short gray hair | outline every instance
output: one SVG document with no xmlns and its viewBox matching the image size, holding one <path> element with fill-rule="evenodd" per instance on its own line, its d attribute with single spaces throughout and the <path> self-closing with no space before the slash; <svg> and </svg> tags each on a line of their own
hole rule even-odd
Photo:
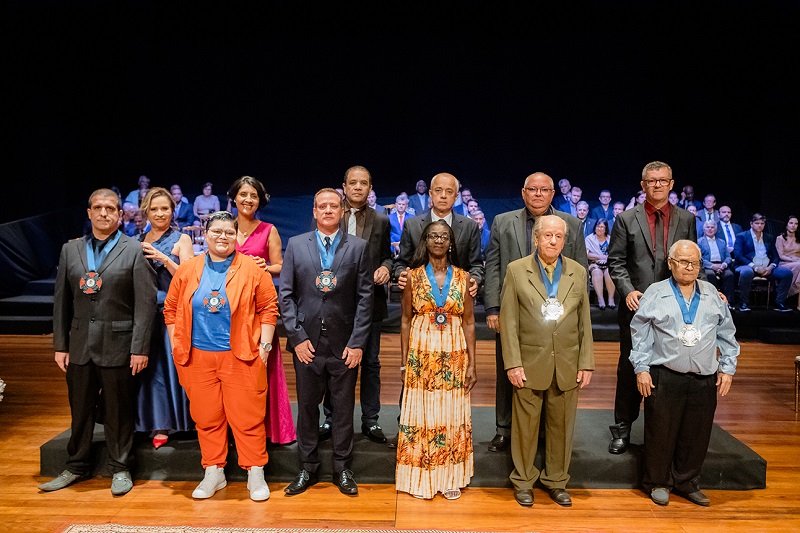
<svg viewBox="0 0 800 533">
<path fill-rule="evenodd" d="M 668 256 L 673 259 L 676 250 L 680 247 L 687 246 L 697 251 L 698 256 L 702 257 L 702 253 L 699 246 L 696 242 L 689 240 L 683 239 L 675 242 L 669 249 Z"/>
<path fill-rule="evenodd" d="M 568 234 L 568 226 L 566 221 L 562 218 L 556 215 L 545 215 L 537 218 L 532 231 L 532 237 L 535 239 L 539 234 L 544 221 L 550 219 L 556 219 L 562 223 L 564 228 L 565 239 Z"/>
</svg>

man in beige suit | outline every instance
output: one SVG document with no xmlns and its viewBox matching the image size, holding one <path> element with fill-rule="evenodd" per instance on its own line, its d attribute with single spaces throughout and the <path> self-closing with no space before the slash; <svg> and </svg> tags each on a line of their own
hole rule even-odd
<svg viewBox="0 0 800 533">
<path fill-rule="evenodd" d="M 582 265 L 562 255 L 567 233 L 567 223 L 557 216 L 549 215 L 538 218 L 533 229 L 534 254 L 509 263 L 503 285 L 500 314 L 503 357 L 508 379 L 515 388 L 512 403 L 511 453 L 514 469 L 510 476 L 514 489 L 515 500 L 522 506 L 533 506 L 533 486 L 538 479 L 557 504 L 571 507 L 571 497 L 566 491 L 579 389 L 590 384 L 594 364 L 593 349 L 586 271 Z M 540 473 L 534 465 L 538 442 L 540 417 L 545 403 L 545 433 L 546 449 L 544 470 Z"/>
</svg>

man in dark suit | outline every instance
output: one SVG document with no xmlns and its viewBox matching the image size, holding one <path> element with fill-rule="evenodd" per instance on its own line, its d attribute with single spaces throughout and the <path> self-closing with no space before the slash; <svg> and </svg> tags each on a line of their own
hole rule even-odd
<svg viewBox="0 0 800 533">
<path fill-rule="evenodd" d="M 469 272 L 471 277 L 470 294 L 474 298 L 484 277 L 484 268 L 480 253 L 480 230 L 475 221 L 461 215 L 453 213 L 452 209 L 459 189 L 459 182 L 451 173 L 439 173 L 431 179 L 431 188 L 432 210 L 423 216 L 416 216 L 405 222 L 400 243 L 400 254 L 394 266 L 400 288 L 404 287 L 408 269 L 421 236 L 423 228 L 433 221 L 442 219 L 450 225 L 454 233 L 456 258 L 454 265 Z"/>
<path fill-rule="evenodd" d="M 739 311 L 745 312 L 751 310 L 748 306 L 752 281 L 755 276 L 767 278 L 770 282 L 775 281 L 777 286 L 777 291 L 774 310 L 781 312 L 790 312 L 785 303 L 791 286 L 792 272 L 787 268 L 778 266 L 779 258 L 775 245 L 775 238 L 764 233 L 766 217 L 758 212 L 751 217 L 750 230 L 739 233 L 736 237 L 734 248 L 734 256 L 737 265 L 736 270 L 739 277 Z"/>
<path fill-rule="evenodd" d="M 170 189 L 176 207 L 174 211 L 173 220 L 180 230 L 187 226 L 192 225 L 194 217 L 193 207 L 183 195 L 181 187 L 177 184 L 173 184 Z"/>
<path fill-rule="evenodd" d="M 390 238 L 392 247 L 395 254 L 399 253 L 399 245 L 405 221 L 413 216 L 408 214 L 407 211 L 409 199 L 405 193 L 401 193 L 396 199 L 394 212 L 389 214 L 390 232 Z"/>
<path fill-rule="evenodd" d="M 374 442 L 385 443 L 386 439 L 378 421 L 380 409 L 380 363 L 379 359 L 381 328 L 381 323 L 388 315 L 385 285 L 389 280 L 393 261 L 391 253 L 389 221 L 387 217 L 369 208 L 367 202 L 368 194 L 372 189 L 372 178 L 368 170 L 362 166 L 354 166 L 347 170 L 344 177 L 343 188 L 345 195 L 345 214 L 340 223 L 340 231 L 366 240 L 366 257 L 370 270 L 373 274 L 373 306 L 372 321 L 361 361 L 360 399 L 362 416 L 361 433 Z M 330 400 L 330 394 L 326 393 L 324 404 L 325 421 L 320 428 L 320 441 L 331 437 L 332 406 Z"/>
<path fill-rule="evenodd" d="M 638 418 L 642 396 L 638 390 L 634 370 L 629 358 L 632 345 L 630 323 L 639 305 L 639 300 L 644 292 L 652 283 L 666 279 L 670 274 L 667 264 L 668 250 L 674 242 L 685 239 L 697 242 L 695 215 L 668 203 L 668 195 L 674 184 L 671 166 L 659 161 L 654 161 L 645 166 L 642 173 L 641 186 L 646 195 L 646 201 L 620 214 L 615 220 L 608 250 L 608 267 L 614 284 L 624 300 L 624 305 L 619 305 L 620 355 L 618 363 L 614 413 L 615 423 L 610 429 L 613 437 L 609 447 L 609 453 L 620 454 L 626 451 L 630 436 L 631 425 Z"/>
<path fill-rule="evenodd" d="M 577 217 L 580 222 L 580 230 L 584 239 L 594 232 L 594 226 L 597 220 L 588 217 L 589 209 L 588 203 L 584 201 L 579 201 L 576 207 Z"/>
<path fill-rule="evenodd" d="M 742 227 L 739 225 L 731 222 L 732 212 L 730 206 L 720 206 L 719 213 L 718 232 L 719 236 L 725 240 L 729 253 L 733 254 L 736 239 L 736 235 L 742 232 Z"/>
<path fill-rule="evenodd" d="M 332 407 L 333 481 L 344 494 L 357 494 L 358 489 L 351 470 L 353 442 L 353 415 L 358 367 L 372 324 L 373 292 L 375 270 L 370 263 L 366 241 L 342 231 L 339 226 L 344 212 L 343 199 L 334 189 L 323 189 L 315 194 L 313 213 L 317 228 L 313 231 L 293 237 L 288 241 L 281 274 L 279 304 L 288 339 L 294 347 L 294 361 L 298 402 L 297 441 L 301 470 L 297 478 L 283 490 L 290 495 L 299 494 L 318 481 L 320 462 L 318 452 L 319 424 L 319 405 L 326 391 L 330 391 Z"/>
<path fill-rule="evenodd" d="M 520 192 L 526 207 L 522 209 L 503 213 L 495 217 L 491 228 L 489 243 L 486 254 L 486 274 L 484 290 L 484 302 L 487 326 L 496 332 L 496 435 L 492 440 L 488 449 L 494 452 L 505 450 L 509 446 L 512 422 L 512 398 L 513 388 L 506 375 L 500 333 L 501 292 L 509 263 L 531 254 L 534 249 L 532 229 L 537 219 L 542 216 L 551 214 L 562 218 L 567 224 L 566 240 L 562 251 L 563 255 L 580 263 L 584 268 L 588 267 L 587 249 L 581 234 L 578 219 L 562 211 L 554 209 L 551 204 L 555 195 L 554 184 L 551 177 L 541 172 L 528 175 Z"/>
<path fill-rule="evenodd" d="M 711 219 L 704 223 L 704 235 L 697 240 L 700 249 L 704 272 L 708 281 L 725 294 L 728 302 L 733 302 L 734 294 L 734 284 L 735 278 L 732 266 L 733 260 L 727 249 L 725 241 L 716 237 L 717 223 Z"/>
<path fill-rule="evenodd" d="M 703 203 L 703 209 L 698 211 L 698 216 L 703 222 L 712 221 L 715 223 L 719 222 L 719 211 L 715 209 L 716 199 L 712 193 L 705 196 Z"/>
<path fill-rule="evenodd" d="M 429 210 L 428 205 L 429 197 L 427 193 L 428 190 L 427 185 L 424 180 L 419 180 L 416 184 L 416 193 L 409 196 L 409 208 L 412 209 L 415 216 L 420 216 Z"/>
<path fill-rule="evenodd" d="M 611 194 L 609 190 L 601 190 L 599 197 L 600 205 L 593 209 L 590 214 L 590 218 L 597 220 L 604 219 L 611 225 L 610 222 L 613 217 L 613 208 L 611 202 Z"/>
<path fill-rule="evenodd" d="M 92 228 L 91 235 L 68 242 L 62 247 L 54 294 L 53 335 L 56 363 L 66 374 L 71 415 L 71 434 L 67 449 L 69 456 L 66 469 L 56 478 L 38 487 L 44 491 L 58 490 L 91 473 L 92 461 L 91 445 L 98 399 L 102 399 L 105 438 L 108 452 L 108 468 L 112 475 L 111 492 L 115 495 L 125 495 L 133 486 L 128 464 L 133 443 L 135 402 L 134 376 L 147 367 L 153 319 L 156 309 L 156 275 L 146 259 L 138 242 L 124 235 L 118 229 L 122 209 L 118 195 L 109 189 L 99 189 L 90 195 L 88 213 Z"/>
<path fill-rule="evenodd" d="M 555 209 L 565 212 L 570 213 L 569 206 L 572 200 L 571 193 L 572 188 L 569 180 L 565 179 L 558 180 L 559 194 L 555 195 L 551 203 Z"/>
<path fill-rule="evenodd" d="M 703 209 L 702 203 L 698 200 L 694 199 L 694 189 L 692 185 L 687 185 L 682 188 L 681 197 L 677 205 L 678 207 L 683 209 L 687 209 L 689 205 L 694 205 L 698 211 Z"/>
</svg>

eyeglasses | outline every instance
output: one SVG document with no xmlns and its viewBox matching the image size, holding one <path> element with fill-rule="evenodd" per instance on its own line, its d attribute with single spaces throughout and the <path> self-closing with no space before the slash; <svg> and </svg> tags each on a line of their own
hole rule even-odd
<svg viewBox="0 0 800 533">
<path fill-rule="evenodd" d="M 545 195 L 546 195 L 554 191 L 554 189 L 553 188 L 545 187 L 525 187 L 524 189 L 528 192 L 532 194 L 542 193 L 540 194 Z"/>
<path fill-rule="evenodd" d="M 651 187 L 656 185 L 657 184 L 661 186 L 665 186 L 669 184 L 670 181 L 672 181 L 671 179 L 661 178 L 657 179 L 650 179 L 642 180 L 642 181 L 646 186 Z"/>
<path fill-rule="evenodd" d="M 207 231 L 207 234 L 212 237 L 217 238 L 221 237 L 223 234 L 230 238 L 235 238 L 237 234 L 236 230 L 223 230 L 218 228 L 214 228 Z"/>
<path fill-rule="evenodd" d="M 432 233 L 428 234 L 427 238 L 432 241 L 447 242 L 450 240 L 450 236 L 446 234 L 437 234 Z"/>
<path fill-rule="evenodd" d="M 677 264 L 684 269 L 688 269 L 690 266 L 697 269 L 702 265 L 702 261 L 697 261 L 691 262 L 693 261 L 680 260 L 670 257 L 669 259 Z"/>
</svg>

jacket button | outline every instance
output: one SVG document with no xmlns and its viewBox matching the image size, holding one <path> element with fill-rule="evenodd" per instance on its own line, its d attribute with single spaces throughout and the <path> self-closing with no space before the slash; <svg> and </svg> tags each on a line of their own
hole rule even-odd
<svg viewBox="0 0 800 533">
<path fill-rule="evenodd" d="M 553 352 L 551 352 L 551 357 L 554 357 L 555 353 Z"/>
<path fill-rule="evenodd" d="M 95 318 L 91 318 L 90 320 L 91 322 L 95 322 Z"/>
<path fill-rule="evenodd" d="M 93 297 L 91 301 L 94 302 L 96 302 L 96 298 Z"/>
</svg>

